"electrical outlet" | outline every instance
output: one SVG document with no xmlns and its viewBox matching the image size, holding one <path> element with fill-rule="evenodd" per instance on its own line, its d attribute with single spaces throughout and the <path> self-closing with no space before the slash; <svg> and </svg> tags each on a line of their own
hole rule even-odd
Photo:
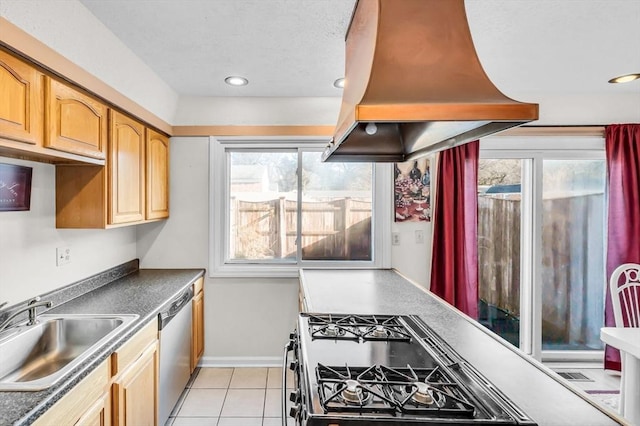
<svg viewBox="0 0 640 426">
<path fill-rule="evenodd" d="M 71 262 L 71 252 L 70 247 L 58 247 L 60 248 L 56 248 L 56 264 L 57 266 L 61 266 L 67 264 Z"/>
<path fill-rule="evenodd" d="M 392 245 L 400 245 L 400 235 L 398 232 L 394 232 L 393 234 L 392 232 Z"/>
<path fill-rule="evenodd" d="M 416 244 L 424 244 L 424 231 L 422 230 L 416 230 L 415 233 L 415 240 Z"/>
</svg>

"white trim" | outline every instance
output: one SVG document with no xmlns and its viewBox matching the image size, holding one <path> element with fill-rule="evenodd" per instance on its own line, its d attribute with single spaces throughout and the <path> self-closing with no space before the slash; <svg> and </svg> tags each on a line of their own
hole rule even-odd
<svg viewBox="0 0 640 426">
<path fill-rule="evenodd" d="M 532 166 L 532 198 L 533 202 L 532 209 L 532 229 L 533 233 L 530 237 L 532 240 L 532 256 L 531 299 L 530 303 L 532 307 L 531 317 L 532 333 L 532 350 L 531 354 L 536 360 L 541 360 L 542 342 L 542 294 L 543 290 L 542 275 L 542 262 L 543 258 L 541 233 L 543 220 L 542 200 L 543 196 L 543 160 L 539 157 L 533 159 Z"/>
<path fill-rule="evenodd" d="M 198 367 L 282 367 L 282 358 L 277 356 L 261 357 L 227 357 L 207 356 L 203 356 L 198 364 Z"/>
<path fill-rule="evenodd" d="M 532 210 L 534 204 L 532 191 L 530 190 L 533 177 L 533 165 L 531 159 L 521 159 L 521 222 L 520 249 L 521 247 L 520 296 L 520 347 L 527 355 L 533 355 L 534 351 L 533 315 L 534 307 L 532 301 L 534 300 L 533 293 L 533 284 L 534 268 L 533 263 L 534 243 L 532 238 L 534 225 L 532 216 L 524 213 Z"/>
<path fill-rule="evenodd" d="M 210 182 L 209 277 L 297 277 L 299 268 L 356 269 L 391 268 L 391 220 L 393 196 L 392 168 L 390 164 L 373 164 L 373 211 L 372 232 L 373 244 L 372 249 L 373 261 L 314 261 L 250 262 L 229 260 L 227 231 L 230 227 L 228 215 L 228 168 L 226 150 L 230 148 L 266 149 L 320 149 L 326 146 L 328 139 L 312 137 L 213 137 L 209 138 L 210 146 L 210 171 L 209 176 Z M 298 226 L 302 226 L 299 219 Z"/>
<path fill-rule="evenodd" d="M 604 350 L 595 350 L 591 351 L 583 350 L 568 351 L 556 350 L 542 350 L 542 360 L 544 363 L 559 362 L 563 362 L 567 363 L 572 362 L 598 362 L 601 369 L 603 366 L 604 354 Z"/>
</svg>

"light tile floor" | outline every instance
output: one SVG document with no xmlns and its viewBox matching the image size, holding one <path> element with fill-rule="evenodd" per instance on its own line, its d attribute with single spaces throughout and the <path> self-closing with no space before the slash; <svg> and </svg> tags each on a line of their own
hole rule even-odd
<svg viewBox="0 0 640 426">
<path fill-rule="evenodd" d="M 281 426 L 282 368 L 199 368 L 192 377 L 165 426 Z M 287 388 L 293 387 L 293 377 L 288 373 L 287 380 Z M 293 425 L 292 419 L 288 419 L 288 424 Z"/>
</svg>

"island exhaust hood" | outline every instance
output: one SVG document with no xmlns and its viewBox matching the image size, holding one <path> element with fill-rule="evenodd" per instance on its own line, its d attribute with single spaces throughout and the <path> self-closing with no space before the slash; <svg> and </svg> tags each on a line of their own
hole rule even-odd
<svg viewBox="0 0 640 426">
<path fill-rule="evenodd" d="M 359 0 L 356 4 L 346 38 L 345 85 L 339 117 L 333 139 L 323 154 L 323 161 L 350 162 L 402 162 L 469 142 L 538 119 L 538 105 L 519 102 L 507 97 L 496 88 L 486 75 L 477 56 L 469 29 L 463 0 Z"/>
</svg>

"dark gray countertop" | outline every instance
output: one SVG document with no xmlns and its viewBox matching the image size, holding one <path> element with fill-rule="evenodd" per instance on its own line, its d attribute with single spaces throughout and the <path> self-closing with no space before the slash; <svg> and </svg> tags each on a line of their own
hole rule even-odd
<svg viewBox="0 0 640 426">
<path fill-rule="evenodd" d="M 120 346 L 149 322 L 157 320 L 157 316 L 163 307 L 205 272 L 201 269 L 169 269 L 163 270 L 141 269 L 101 286 L 94 284 L 97 278 L 93 277 L 92 287 L 88 293 L 73 294 L 74 298 L 51 309 L 46 314 L 138 314 L 139 318 L 105 344 L 92 358 L 68 374 L 57 384 L 47 390 L 35 392 L 0 392 L 0 425 L 28 425 L 41 415 Z"/>
<path fill-rule="evenodd" d="M 611 412 L 605 412 L 569 388 L 540 363 L 525 355 L 503 340 L 489 332 L 473 320 L 451 307 L 429 292 L 415 285 L 392 270 L 322 270 L 306 269 L 300 272 L 301 286 L 308 312 L 327 313 L 417 315 L 452 346 L 458 353 L 483 374 L 539 425 L 550 425 L 565 426 L 572 425 L 589 426 L 623 424 L 623 420 Z"/>
</svg>

